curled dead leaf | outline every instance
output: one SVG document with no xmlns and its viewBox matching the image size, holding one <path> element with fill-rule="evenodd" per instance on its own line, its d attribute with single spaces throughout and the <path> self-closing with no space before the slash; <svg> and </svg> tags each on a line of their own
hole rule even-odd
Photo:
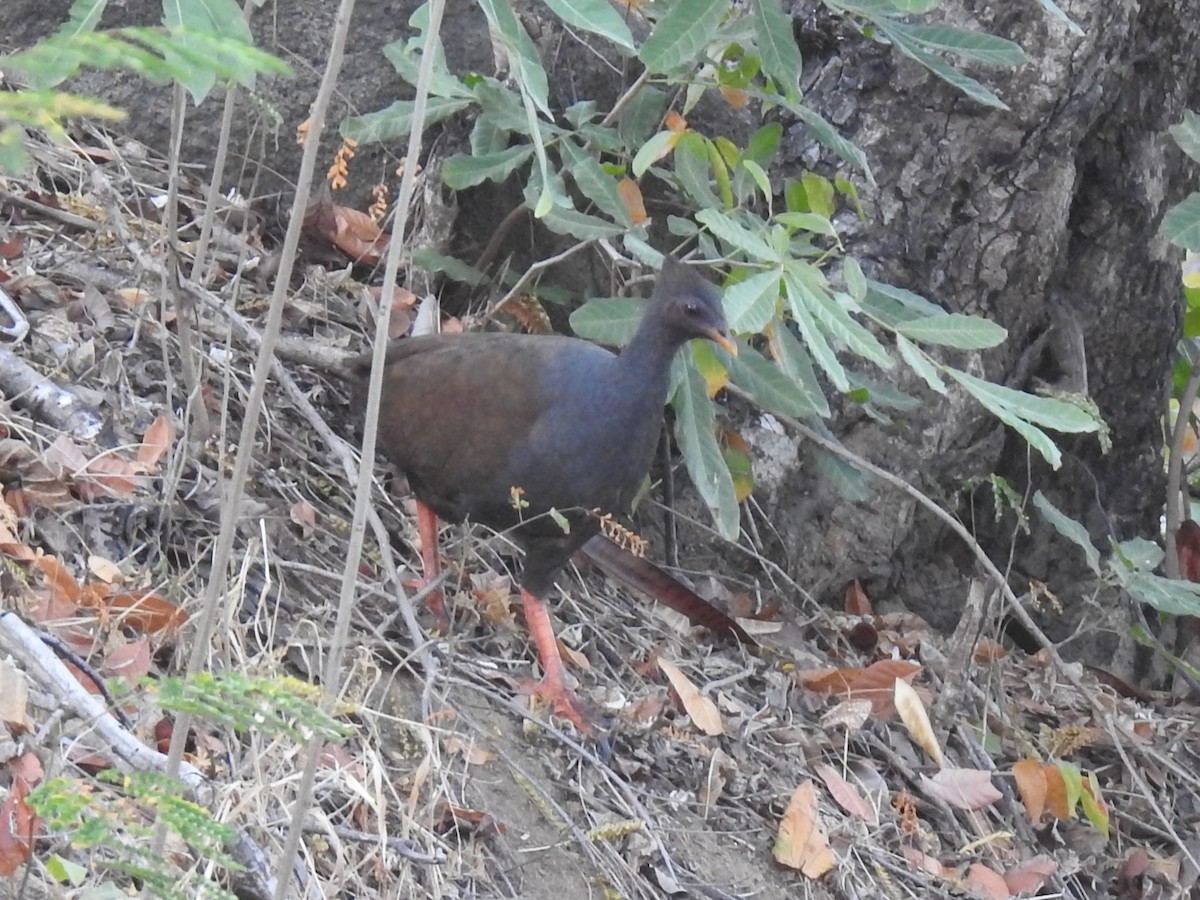
<svg viewBox="0 0 1200 900">
<path fill-rule="evenodd" d="M 773 850 L 776 861 L 783 865 L 799 870 L 807 877 L 815 880 L 833 869 L 837 861 L 830 848 L 827 835 L 820 821 L 814 782 L 807 780 L 795 789 L 781 820 Z"/>
<path fill-rule="evenodd" d="M 724 734 L 724 726 L 719 710 L 711 699 L 703 695 L 679 668 L 661 656 L 657 662 L 674 689 L 687 713 L 697 727 L 706 734 L 711 736 Z"/>
</svg>

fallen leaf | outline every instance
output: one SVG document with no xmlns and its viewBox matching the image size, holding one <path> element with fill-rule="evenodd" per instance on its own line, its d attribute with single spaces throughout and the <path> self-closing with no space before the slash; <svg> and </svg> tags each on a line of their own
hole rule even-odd
<svg viewBox="0 0 1200 900">
<path fill-rule="evenodd" d="M 120 583 L 125 582 L 125 577 L 119 566 L 107 558 L 92 554 L 88 559 L 88 566 L 89 572 L 107 584 Z"/>
<path fill-rule="evenodd" d="M 895 710 L 894 701 L 895 682 L 900 679 L 911 681 L 921 669 L 920 665 L 909 661 L 888 659 L 874 663 L 851 680 L 848 693 L 855 699 L 869 699 L 872 703 L 873 711 L 876 716 L 883 717 L 889 715 Z"/>
<path fill-rule="evenodd" d="M 0 805 L 0 877 L 10 877 L 30 859 L 33 841 L 36 834 L 36 821 L 32 810 L 26 802 L 30 787 L 23 778 L 14 777 L 4 801 Z"/>
<path fill-rule="evenodd" d="M 1003 877 L 991 868 L 981 863 L 973 863 L 968 870 L 966 882 L 978 892 L 991 900 L 1005 900 L 1010 897 L 1011 893 Z"/>
<path fill-rule="evenodd" d="M 932 795 L 938 797 L 948 804 L 960 809 L 975 810 L 991 805 L 1002 799 L 1003 795 L 991 782 L 991 773 L 984 770 L 957 768 L 944 768 L 932 777 L 921 775 L 922 787 Z"/>
<path fill-rule="evenodd" d="M 71 603 L 79 604 L 82 594 L 82 589 L 71 573 L 53 556 L 42 555 L 35 558 L 35 563 L 42 571 L 46 584 L 53 598 Z"/>
<path fill-rule="evenodd" d="M 1012 773 L 1018 794 L 1025 807 L 1029 823 L 1035 824 L 1039 821 L 1045 808 L 1048 786 L 1043 764 L 1033 759 L 1023 759 L 1013 764 Z"/>
<path fill-rule="evenodd" d="M 868 721 L 872 711 L 872 703 L 868 700 L 848 700 L 837 704 L 821 717 L 820 723 L 822 728 L 843 727 L 850 731 L 855 731 L 863 727 Z"/>
<path fill-rule="evenodd" d="M 906 860 L 914 871 L 923 872 L 942 879 L 947 879 L 953 874 L 953 870 L 943 864 L 936 858 L 925 853 L 914 847 L 906 846 L 902 850 Z"/>
<path fill-rule="evenodd" d="M 814 880 L 829 872 L 838 863 L 829 846 L 828 838 L 820 821 L 815 788 L 812 780 L 806 780 L 795 789 L 781 820 L 773 851 L 775 860 L 785 866 L 799 870 L 807 877 Z"/>
<path fill-rule="evenodd" d="M 944 767 L 945 760 L 930 722 L 927 711 L 913 687 L 901 677 L 894 682 L 894 703 L 901 720 L 913 739 L 930 757 L 940 767 Z"/>
<path fill-rule="evenodd" d="M 136 640 L 131 641 L 109 651 L 105 657 L 102 671 L 106 676 L 122 678 L 131 688 L 136 688 L 140 679 L 149 673 L 151 666 L 151 653 L 148 639 L 144 636 Z"/>
<path fill-rule="evenodd" d="M 660 656 L 658 663 L 678 695 L 685 710 L 696 726 L 706 734 L 711 736 L 723 734 L 724 728 L 721 716 L 714 702 L 709 698 L 701 694 L 697 688 L 677 666 Z"/>
<path fill-rule="evenodd" d="M 851 615 L 868 616 L 872 614 L 872 603 L 857 578 L 847 587 L 843 603 L 845 612 Z"/>
<path fill-rule="evenodd" d="M 144 633 L 175 632 L 187 621 L 188 615 L 181 609 L 151 590 L 137 590 L 111 593 L 103 592 L 82 594 L 79 601 L 82 605 L 97 609 L 118 618 L 121 625 Z"/>
<path fill-rule="evenodd" d="M 1025 893 L 1035 893 L 1039 891 L 1046 880 L 1058 872 L 1058 863 L 1050 857 L 1041 855 L 1014 866 L 1006 871 L 1003 876 L 1008 889 L 1012 894 Z"/>
<path fill-rule="evenodd" d="M 812 769 L 819 776 L 835 801 L 850 815 L 873 825 L 878 824 L 878 816 L 874 807 L 866 801 L 856 787 L 844 778 L 831 766 L 825 763 L 817 763 Z"/>
<path fill-rule="evenodd" d="M 170 421 L 165 415 L 159 415 L 147 430 L 137 452 L 137 462 L 145 472 L 151 472 L 155 470 L 162 457 L 171 446 L 174 435 Z"/>
</svg>

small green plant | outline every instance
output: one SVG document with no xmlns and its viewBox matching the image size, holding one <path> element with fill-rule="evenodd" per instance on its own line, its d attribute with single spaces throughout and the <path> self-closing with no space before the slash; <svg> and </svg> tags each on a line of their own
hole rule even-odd
<svg viewBox="0 0 1200 900">
<path fill-rule="evenodd" d="M 27 799 L 51 836 L 65 837 L 74 853 L 87 853 L 92 873 L 107 872 L 127 875 L 155 897 L 171 900 L 201 897 L 225 900 L 235 896 L 195 872 L 187 873 L 167 858 L 155 856 L 146 849 L 150 845 L 156 816 L 181 840 L 187 843 L 197 855 L 234 871 L 242 868 L 223 849 L 236 836 L 234 830 L 215 821 L 205 809 L 182 798 L 180 784 L 157 774 L 142 773 L 126 776 L 110 769 L 96 777 L 113 787 L 107 788 L 77 779 L 58 777 L 40 785 Z M 50 871 L 59 871 L 61 879 L 81 883 L 85 870 L 79 864 L 56 853 Z"/>
<path fill-rule="evenodd" d="M 165 3 L 163 28 L 126 28 L 103 32 L 96 29 L 108 0 L 74 0 L 67 21 L 56 33 L 28 49 L 3 58 L 2 67 L 25 78 L 30 90 L 0 93 L 0 170 L 19 172 L 27 165 L 22 126 L 44 129 L 53 140 L 62 140 L 64 119 L 86 115 L 118 120 L 124 113 L 97 100 L 52 89 L 85 67 L 128 70 L 157 83 L 179 82 L 199 104 L 218 83 L 236 83 L 252 89 L 258 73 L 289 74 L 289 66 L 276 58 L 255 48 L 241 10 L 233 0 L 210 0 L 204 3 Z"/>
</svg>

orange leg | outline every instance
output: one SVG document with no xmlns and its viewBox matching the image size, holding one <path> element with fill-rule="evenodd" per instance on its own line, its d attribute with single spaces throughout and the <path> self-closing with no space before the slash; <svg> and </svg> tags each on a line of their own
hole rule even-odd
<svg viewBox="0 0 1200 900">
<path fill-rule="evenodd" d="M 561 715 L 575 724 L 580 731 L 590 736 L 595 734 L 592 718 L 580 699 L 565 686 L 563 664 L 548 612 L 542 602 L 530 592 L 521 589 L 527 626 L 537 648 L 543 672 L 543 679 L 530 685 L 530 691 L 546 700 L 554 713 Z"/>
<path fill-rule="evenodd" d="M 432 583 L 440 574 L 440 564 L 437 545 L 438 531 L 437 515 L 429 506 L 418 500 L 416 504 L 418 533 L 420 542 L 420 552 L 422 563 L 424 584 Z M 427 604 L 445 633 L 450 631 L 450 623 L 441 589 L 437 587 L 427 595 Z"/>
</svg>

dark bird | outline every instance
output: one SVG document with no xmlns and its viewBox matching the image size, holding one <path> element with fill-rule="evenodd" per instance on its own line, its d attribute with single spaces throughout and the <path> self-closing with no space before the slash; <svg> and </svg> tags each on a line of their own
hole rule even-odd
<svg viewBox="0 0 1200 900">
<path fill-rule="evenodd" d="M 559 570 L 601 527 L 595 512 L 625 513 L 648 473 L 661 430 L 663 409 L 668 398 L 670 362 L 687 340 L 707 337 L 734 353 L 717 289 L 683 264 L 665 255 L 663 267 L 635 336 L 619 355 L 583 340 L 568 337 L 489 333 L 421 336 L 399 340 L 388 350 L 379 423 L 378 447 L 405 473 L 418 502 L 418 519 L 426 579 L 436 573 L 436 515 L 455 523 L 468 519 L 499 531 L 512 530 L 526 551 L 521 584 L 527 622 L 539 652 L 544 676 L 534 690 L 585 731 L 591 731 L 577 699 L 564 686 L 562 665 L 547 611 L 539 598 L 549 591 Z M 353 359 L 350 372 L 364 385 L 369 374 L 370 357 Z M 568 520 L 566 532 L 556 515 Z"/>
</svg>

